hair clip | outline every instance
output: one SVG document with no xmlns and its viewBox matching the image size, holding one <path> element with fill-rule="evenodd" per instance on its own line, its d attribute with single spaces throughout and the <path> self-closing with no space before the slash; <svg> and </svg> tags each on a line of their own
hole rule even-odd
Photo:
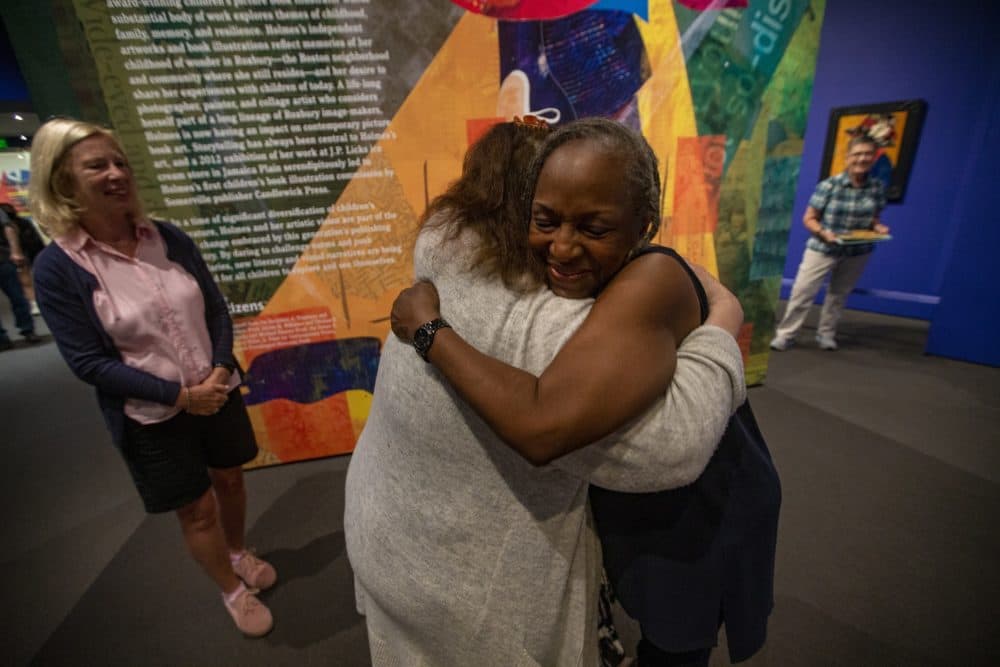
<svg viewBox="0 0 1000 667">
<path fill-rule="evenodd" d="M 536 116 L 527 114 L 522 117 L 516 116 L 513 117 L 513 122 L 518 125 L 526 126 L 532 128 L 542 129 L 546 130 L 550 129 L 549 124 L 544 120 Z"/>
</svg>

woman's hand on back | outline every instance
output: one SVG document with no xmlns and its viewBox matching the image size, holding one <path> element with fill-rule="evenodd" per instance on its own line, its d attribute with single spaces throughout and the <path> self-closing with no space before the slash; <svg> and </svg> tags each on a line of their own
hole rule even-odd
<svg viewBox="0 0 1000 667">
<path fill-rule="evenodd" d="M 741 305 L 737 297 L 717 279 L 702 266 L 689 262 L 689 265 L 694 271 L 705 290 L 708 302 L 709 314 L 705 323 L 717 326 L 729 332 L 733 337 L 737 339 L 744 321 L 744 313 Z"/>
<path fill-rule="evenodd" d="M 431 282 L 425 281 L 419 281 L 399 294 L 393 304 L 390 319 L 392 331 L 400 340 L 406 343 L 412 343 L 413 336 L 417 328 L 430 321 L 440 317 L 440 303 L 437 290 Z"/>
</svg>

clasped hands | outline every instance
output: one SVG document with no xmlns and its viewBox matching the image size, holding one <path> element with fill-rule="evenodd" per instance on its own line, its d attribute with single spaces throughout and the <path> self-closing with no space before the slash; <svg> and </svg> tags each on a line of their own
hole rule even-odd
<svg viewBox="0 0 1000 667">
<path fill-rule="evenodd" d="M 216 414 L 226 402 L 228 395 L 229 371 L 223 368 L 215 368 L 200 384 L 182 388 L 177 399 L 176 406 L 191 414 L 199 416 L 207 416 Z"/>
</svg>

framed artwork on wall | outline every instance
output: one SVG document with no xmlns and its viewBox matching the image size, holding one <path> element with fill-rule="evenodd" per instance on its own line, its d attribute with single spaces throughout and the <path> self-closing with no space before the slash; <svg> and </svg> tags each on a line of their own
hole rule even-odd
<svg viewBox="0 0 1000 667">
<path fill-rule="evenodd" d="M 885 183 L 888 201 L 900 201 L 903 197 L 915 154 L 927 105 L 925 100 L 910 100 L 835 108 L 831 110 L 824 149 L 820 179 L 844 170 L 847 143 L 854 136 L 864 135 L 873 139 L 878 147 L 878 153 L 871 174 Z"/>
</svg>

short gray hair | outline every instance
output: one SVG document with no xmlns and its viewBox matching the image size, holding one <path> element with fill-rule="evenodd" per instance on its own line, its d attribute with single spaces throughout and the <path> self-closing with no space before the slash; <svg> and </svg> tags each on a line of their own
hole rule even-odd
<svg viewBox="0 0 1000 667">
<path fill-rule="evenodd" d="M 657 157 L 645 138 L 639 133 L 616 121 L 598 117 L 590 117 L 573 121 L 555 130 L 547 137 L 529 168 L 529 183 L 536 184 L 546 159 L 560 146 L 576 140 L 586 140 L 594 142 L 610 154 L 621 157 L 625 166 L 624 181 L 629 190 L 634 215 L 647 226 L 638 247 L 646 246 L 657 234 L 661 225 L 660 202 L 661 189 Z M 524 203 L 524 220 L 530 220 L 531 205 L 534 194 L 534 184 L 527 191 L 527 199 Z"/>
</svg>

